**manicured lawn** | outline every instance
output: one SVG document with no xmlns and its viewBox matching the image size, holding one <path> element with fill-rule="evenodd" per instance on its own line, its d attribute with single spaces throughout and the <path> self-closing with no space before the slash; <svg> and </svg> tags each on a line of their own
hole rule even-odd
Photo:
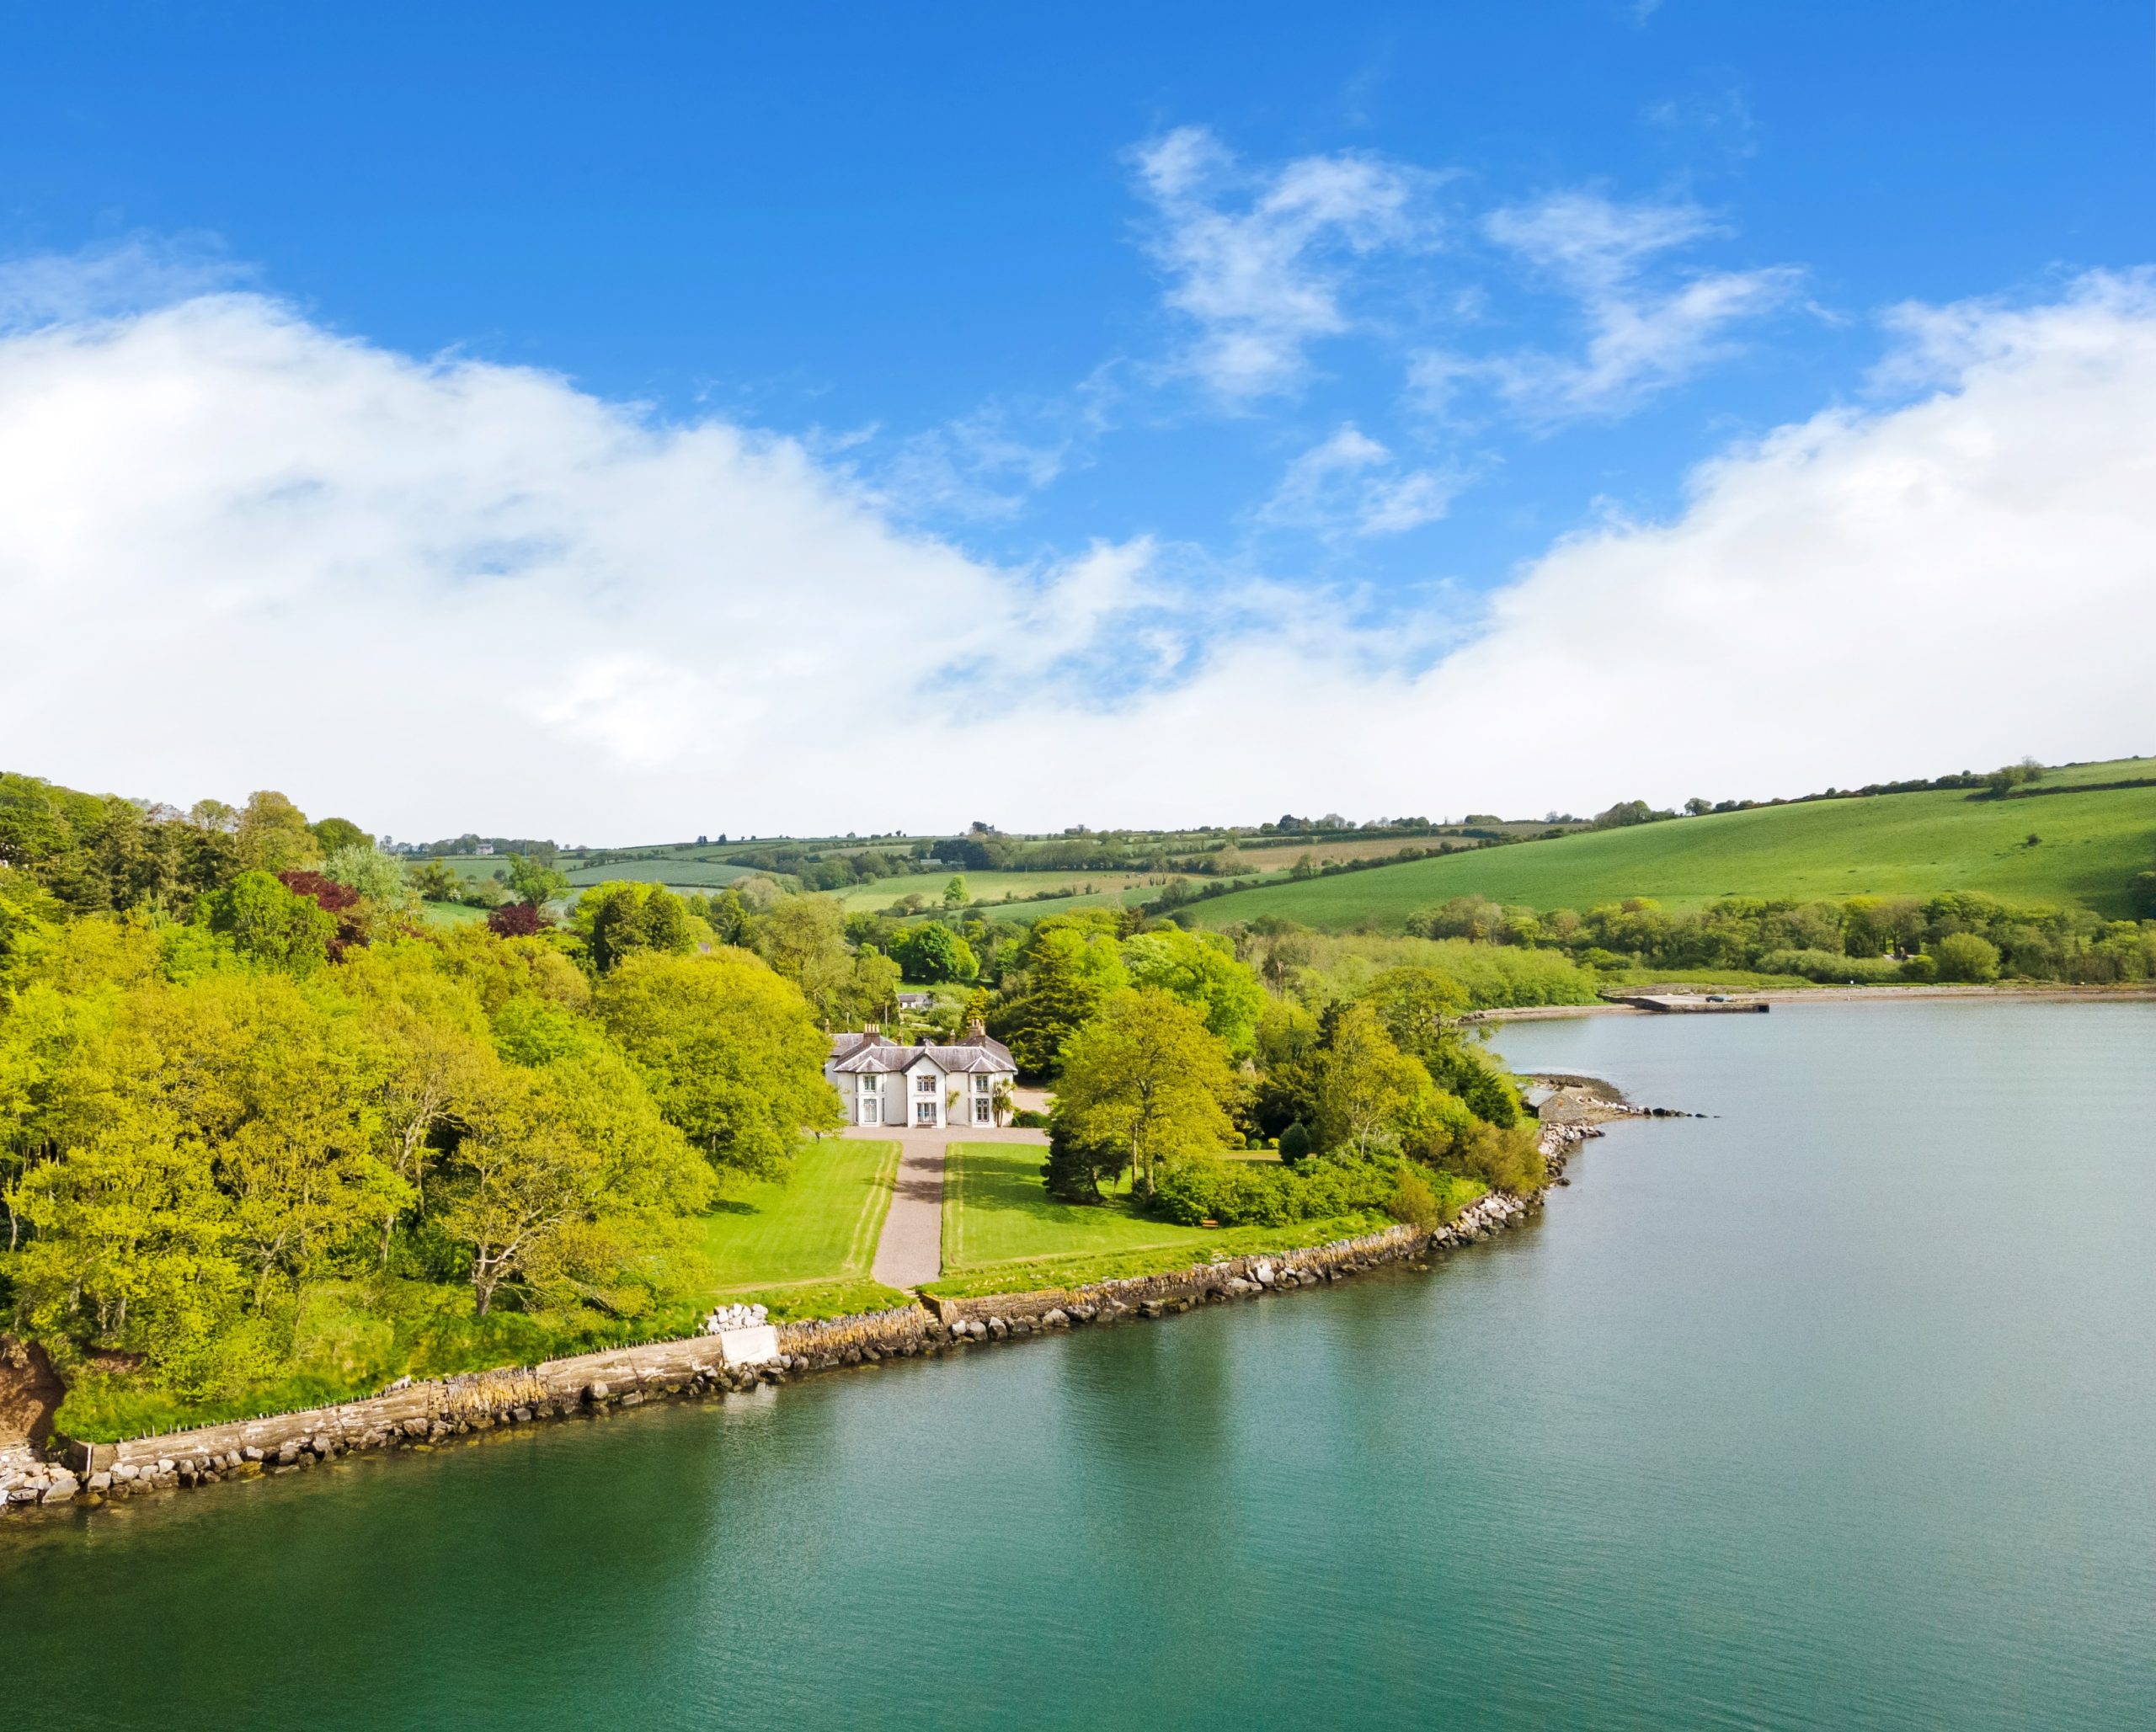
<svg viewBox="0 0 2156 1732">
<path fill-rule="evenodd" d="M 1470 893 L 1540 909 L 1588 908 L 1630 896 L 1651 897 L 1677 910 L 1734 895 L 1837 899 L 1860 894 L 1922 896 L 1956 889 L 1982 890 L 2009 901 L 2089 908 L 2114 918 L 2126 915 L 2126 880 L 2156 857 L 2156 786 L 2001 801 L 1972 801 L 1960 790 L 1836 800 L 1684 819 L 1488 849 L 1329 877 L 1276 882 L 1193 904 L 1196 918 L 1214 927 L 1271 914 L 1332 931 L 1365 922 L 1396 933 L 1413 911 Z M 2121 760 L 2063 772 L 2039 786 L 2123 779 L 2151 773 L 2148 760 Z"/>
<path fill-rule="evenodd" d="M 1368 1229 L 1361 1217 L 1341 1222 L 1301 1223 L 1289 1228 L 1218 1229 L 1182 1226 L 1138 1214 L 1126 1196 L 1099 1207 L 1059 1202 L 1046 1195 L 1039 1172 L 1047 1151 L 1041 1146 L 969 1143 L 951 1144 L 947 1159 L 943 1223 L 943 1278 L 931 1291 L 997 1291 L 1103 1278 L 1102 1269 L 1118 1274 L 1176 1267 L 1213 1257 L 1321 1242 Z"/>
<path fill-rule="evenodd" d="M 890 1201 L 899 1156 L 898 1143 L 834 1138 L 803 1144 L 787 1180 L 745 1186 L 704 1218 L 705 1249 L 714 1264 L 714 1293 L 732 1296 L 744 1290 L 861 1282 L 867 1278 Z"/>
</svg>

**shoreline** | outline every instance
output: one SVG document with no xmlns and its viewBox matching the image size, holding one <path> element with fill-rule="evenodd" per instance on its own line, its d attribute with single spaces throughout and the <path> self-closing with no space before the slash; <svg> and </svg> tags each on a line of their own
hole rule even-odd
<svg viewBox="0 0 2156 1732">
<path fill-rule="evenodd" d="M 2156 984 L 2137 983 L 2116 986 L 2020 984 L 2002 986 L 1978 983 L 1924 983 L 1721 989 L 1704 983 L 1684 983 L 1665 995 L 1705 996 L 1719 991 L 1727 1002 L 1715 1009 L 1740 1010 L 1753 1005 L 1825 1002 L 1896 1002 L 1911 999 L 1996 1000 L 2145 1001 L 2156 999 Z M 1649 1015 L 1668 1014 L 1636 1003 L 1604 999 L 1592 1004 L 1502 1007 L 1469 1013 L 1460 1020 L 1470 1024 L 1520 1022 L 1601 1015 Z M 1652 984 L 1623 990 L 1635 999 L 1658 993 Z"/>
<path fill-rule="evenodd" d="M 1580 1120 L 1544 1123 L 1540 1138 L 1550 1173 L 1546 1186 L 1527 1198 L 1492 1191 L 1433 1231 L 1403 1224 L 1300 1250 L 1246 1255 L 1144 1276 L 954 1300 L 921 1295 L 914 1305 L 881 1313 L 776 1325 L 775 1355 L 755 1363 L 728 1358 L 727 1337 L 711 1335 L 649 1343 L 521 1367 L 411 1383 L 357 1401 L 104 1443 L 53 1436 L 60 1459 L 43 1459 L 25 1447 L 0 1454 L 0 1509 L 8 1513 L 97 1508 L 112 1502 L 314 1468 L 351 1453 L 424 1451 L 504 1428 L 594 1415 L 655 1401 L 767 1397 L 790 1381 L 899 1358 L 937 1357 L 1033 1336 L 1177 1315 L 1205 1304 L 1243 1302 L 1342 1280 L 1390 1265 L 1412 1264 L 1489 1239 L 1537 1214 L 1578 1146 L 1602 1132 Z M 1642 1111 L 1614 1106 L 1606 1117 Z"/>
</svg>

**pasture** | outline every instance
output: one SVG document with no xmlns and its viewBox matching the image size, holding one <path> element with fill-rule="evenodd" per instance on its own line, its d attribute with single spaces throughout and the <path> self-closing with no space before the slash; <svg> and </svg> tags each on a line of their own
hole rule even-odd
<svg viewBox="0 0 2156 1732">
<path fill-rule="evenodd" d="M 1055 899 L 1060 906 L 1103 905 L 1121 900 L 1128 889 L 1161 882 L 1161 876 L 1112 871 L 963 871 L 947 870 L 890 877 L 853 886 L 835 893 L 848 913 L 877 912 L 910 894 L 920 894 L 931 906 L 939 906 L 944 888 L 953 876 L 963 877 L 969 903 L 998 903 L 1006 895 L 1015 898 L 1011 909 L 1030 919 L 1035 904 L 1023 900 L 1045 890 L 1060 893 Z M 993 906 L 985 912 L 999 913 Z"/>
<path fill-rule="evenodd" d="M 1989 801 L 1950 791 L 1816 802 L 1592 832 L 1323 878 L 1271 883 L 1193 905 L 1198 920 L 1215 926 L 1271 914 L 1333 931 L 1363 925 L 1397 932 L 1412 912 L 1465 894 L 1539 909 L 1586 908 L 1634 896 L 1652 898 L 1677 910 L 1731 896 L 1838 899 L 1860 894 L 1924 896 L 1950 890 L 1981 890 L 2009 901 L 2086 908 L 2115 919 L 2127 916 L 2126 880 L 2156 861 L 2156 786 Z M 2148 773 L 2144 759 L 2064 771 L 2039 786 L 2114 780 Z"/>
<path fill-rule="evenodd" d="M 753 874 L 751 869 L 721 861 L 711 861 L 686 856 L 623 861 L 604 866 L 578 866 L 566 873 L 573 887 L 586 887 L 597 883 L 618 881 L 662 883 L 675 889 L 712 890 Z"/>
</svg>

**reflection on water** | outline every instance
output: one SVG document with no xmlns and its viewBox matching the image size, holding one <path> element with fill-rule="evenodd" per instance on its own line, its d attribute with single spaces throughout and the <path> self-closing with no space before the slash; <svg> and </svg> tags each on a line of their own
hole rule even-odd
<svg viewBox="0 0 2156 1732">
<path fill-rule="evenodd" d="M 481 1444 L 0 1528 L 0 1608 L 12 1690 L 43 1725 L 523 1727 L 1272 1725 L 1295 1720 L 1511 1726 L 2111 1726 L 2156 1724 L 2156 1140 L 2110 1093 L 2156 1051 L 2156 1005 L 1991 1005 L 1780 1007 L 1772 1017 L 1597 1020 L 1507 1028 L 1501 1045 L 1515 1063 L 1608 1073 L 1641 1098 L 1721 1116 L 1614 1127 L 1537 1223 L 1441 1266 L 1182 1318 L 814 1379 L 752 1400 L 494 1433 Z"/>
</svg>

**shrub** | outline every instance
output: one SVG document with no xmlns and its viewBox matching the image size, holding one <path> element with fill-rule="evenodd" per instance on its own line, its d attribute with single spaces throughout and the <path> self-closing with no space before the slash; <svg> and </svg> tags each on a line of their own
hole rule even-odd
<svg viewBox="0 0 2156 1732">
<path fill-rule="evenodd" d="M 1190 1156 L 1164 1165 L 1156 1181 L 1154 1212 L 1187 1226 L 1213 1219 L 1224 1226 L 1272 1226 L 1371 1212 L 1387 1212 L 1398 1188 L 1398 1164 L 1345 1159 L 1311 1159 L 1294 1167 Z"/>
<path fill-rule="evenodd" d="M 1014 1127 L 1039 1129 L 1047 1129 L 1051 1121 L 1046 1113 L 1033 1109 L 1020 1109 L 1013 1114 L 1011 1122 Z"/>
<path fill-rule="evenodd" d="M 1437 1194 L 1428 1181 L 1412 1165 L 1403 1163 L 1400 1169 L 1395 1189 L 1386 1205 L 1388 1212 L 1399 1222 L 1417 1227 L 1427 1233 L 1444 1224 L 1444 1216 Z"/>
<path fill-rule="evenodd" d="M 1936 941 L 1933 951 L 1938 978 L 1943 981 L 1984 982 L 1997 978 L 2000 951 L 1993 943 L 1972 933 L 1951 933 Z"/>
<path fill-rule="evenodd" d="M 1278 1149 L 1283 1164 L 1292 1168 L 1307 1158 L 1310 1152 L 1311 1143 L 1309 1130 L 1298 1120 L 1289 1124 L 1278 1138 Z"/>
<path fill-rule="evenodd" d="M 2156 869 L 2137 873 L 2128 881 L 2127 890 L 2132 909 L 2138 919 L 2156 919 Z"/>
<path fill-rule="evenodd" d="M 1532 1122 L 1524 1122 L 1507 1128 L 1481 1122 L 1472 1125 L 1457 1141 L 1443 1164 L 1447 1167 L 1479 1179 L 1492 1188 L 1522 1196 L 1540 1189 L 1548 1182 L 1546 1163 L 1539 1146 L 1537 1128 Z"/>
<path fill-rule="evenodd" d="M 1908 957 L 1899 966 L 1900 978 L 1905 981 L 1921 983 L 1934 981 L 1937 977 L 1936 960 L 1929 955 L 1917 955 Z"/>
</svg>

